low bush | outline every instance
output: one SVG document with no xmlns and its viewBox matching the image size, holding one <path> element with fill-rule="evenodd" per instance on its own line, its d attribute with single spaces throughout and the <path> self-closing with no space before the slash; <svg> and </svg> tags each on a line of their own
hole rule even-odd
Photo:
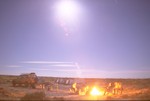
<svg viewBox="0 0 150 101">
<path fill-rule="evenodd" d="M 56 100 L 57 101 L 65 101 L 63 97 L 53 97 L 53 99 L 50 99 L 54 101 Z"/>
<path fill-rule="evenodd" d="M 45 94 L 44 92 L 36 92 L 34 93 L 29 93 L 25 95 L 25 96 L 21 98 L 21 101 L 35 100 L 40 100 L 40 101 L 44 100 L 46 95 Z"/>
</svg>

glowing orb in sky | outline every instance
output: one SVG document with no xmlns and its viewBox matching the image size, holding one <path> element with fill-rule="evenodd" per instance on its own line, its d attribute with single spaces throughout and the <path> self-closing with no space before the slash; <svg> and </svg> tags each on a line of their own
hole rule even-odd
<svg viewBox="0 0 150 101">
<path fill-rule="evenodd" d="M 55 5 L 54 5 L 56 17 L 59 23 L 60 27 L 64 30 L 65 34 L 65 36 L 69 36 L 73 33 L 71 32 L 74 31 L 76 25 L 77 26 L 80 14 L 81 14 L 81 9 L 80 9 L 81 7 L 77 1 L 75 0 L 60 0 L 58 1 L 57 1 Z"/>
<path fill-rule="evenodd" d="M 72 19 L 76 17 L 77 17 L 78 13 L 80 12 L 78 3 L 76 2 L 74 1 L 76 0 L 61 0 L 63 1 L 59 1 L 56 6 L 56 11 L 57 15 L 61 16 L 62 17 L 64 18 L 62 19 L 69 19 L 67 20 Z"/>
</svg>

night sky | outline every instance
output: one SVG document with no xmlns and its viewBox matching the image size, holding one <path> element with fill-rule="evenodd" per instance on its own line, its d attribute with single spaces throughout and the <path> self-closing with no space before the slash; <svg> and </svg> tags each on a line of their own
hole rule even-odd
<svg viewBox="0 0 150 101">
<path fill-rule="evenodd" d="M 23 73 L 27 73 L 34 72 L 38 75 L 44 76 L 77 77 L 85 77 L 108 78 L 150 78 L 150 0 L 77 0 L 73 1 L 76 6 L 77 12 L 73 11 L 67 12 L 68 16 L 61 15 L 56 11 L 58 11 L 57 6 L 60 2 L 65 2 L 62 0 L 0 0 L 0 74 L 17 75 Z"/>
</svg>

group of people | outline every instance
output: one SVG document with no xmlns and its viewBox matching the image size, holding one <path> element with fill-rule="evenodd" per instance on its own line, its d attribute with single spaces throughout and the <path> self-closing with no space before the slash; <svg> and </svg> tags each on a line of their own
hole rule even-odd
<svg viewBox="0 0 150 101">
<path fill-rule="evenodd" d="M 106 95 L 110 93 L 115 94 L 113 95 L 118 94 L 122 94 L 123 90 L 123 88 L 121 84 L 122 83 L 116 82 L 112 83 L 109 83 L 104 92 L 104 95 Z"/>
<path fill-rule="evenodd" d="M 84 95 L 88 92 L 89 88 L 89 86 L 84 85 L 80 85 L 78 84 L 77 86 L 77 83 L 72 84 L 72 87 L 70 88 L 70 92 L 72 92 L 76 94 L 83 95 Z"/>
<path fill-rule="evenodd" d="M 123 90 L 122 84 L 119 82 L 112 82 L 114 83 L 109 83 L 107 87 L 106 87 L 104 91 L 104 95 L 112 94 L 116 95 L 114 94 L 122 94 Z M 70 92 L 77 93 L 79 93 L 80 90 L 82 90 L 77 87 L 77 83 L 74 83 L 70 89 Z M 84 91 L 88 92 L 89 88 L 87 85 L 85 88 L 84 86 Z M 88 87 L 88 88 L 87 89 L 87 87 Z"/>
</svg>

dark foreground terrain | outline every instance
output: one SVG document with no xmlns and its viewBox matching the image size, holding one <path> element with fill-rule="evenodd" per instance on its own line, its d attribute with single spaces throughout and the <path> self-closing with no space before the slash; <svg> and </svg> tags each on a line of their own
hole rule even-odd
<svg viewBox="0 0 150 101">
<path fill-rule="evenodd" d="M 83 100 L 150 100 L 150 79 L 102 79 L 82 79 L 76 78 L 79 82 L 80 80 L 82 81 L 84 80 L 85 83 L 90 85 L 91 86 L 95 85 L 99 87 L 104 87 L 108 85 L 108 83 L 113 82 L 121 82 L 124 89 L 122 94 L 116 95 L 108 94 L 110 95 L 101 95 L 97 96 L 87 95 L 80 95 L 72 93 L 69 90 L 72 85 L 61 84 L 57 84 L 55 85 L 55 81 L 59 78 L 49 77 L 38 77 L 41 79 L 46 82 L 53 82 L 53 88 L 49 88 L 51 89 L 49 90 L 46 88 L 43 89 L 39 87 L 32 89 L 34 88 L 28 87 L 19 87 L 21 86 L 13 87 L 12 84 L 12 80 L 17 78 L 17 76 L 7 76 L 1 75 L 0 78 L 0 100 L 20 100 L 24 97 L 30 94 L 33 94 L 37 92 L 41 92 L 41 93 L 33 95 L 38 97 L 34 97 L 37 98 L 40 96 L 41 96 L 43 100 Z M 31 96 L 28 96 L 29 99 L 33 99 L 35 98 Z M 56 86 L 57 85 L 57 88 Z M 45 95 L 42 95 L 43 94 Z"/>
</svg>

